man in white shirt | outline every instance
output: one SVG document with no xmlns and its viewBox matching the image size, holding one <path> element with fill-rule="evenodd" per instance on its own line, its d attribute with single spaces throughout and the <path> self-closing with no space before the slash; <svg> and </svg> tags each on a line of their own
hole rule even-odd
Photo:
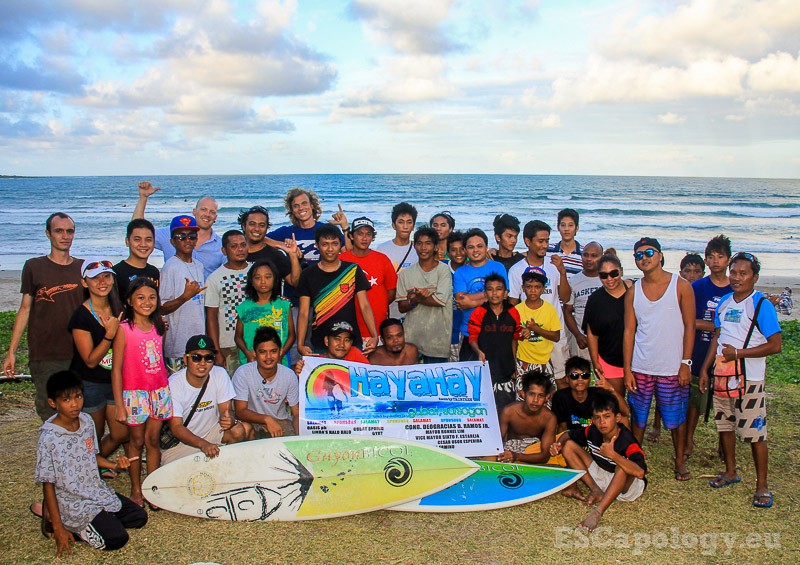
<svg viewBox="0 0 800 565">
<path fill-rule="evenodd" d="M 214 365 L 216 350 L 213 340 L 207 335 L 194 335 L 187 341 L 184 361 L 186 366 L 168 379 L 173 403 L 173 417 L 169 422 L 170 432 L 180 443 L 174 447 L 163 451 L 161 459 L 162 465 L 194 453 L 201 452 L 211 458 L 219 455 L 219 445 L 237 443 L 253 437 L 253 429 L 250 424 L 236 420 L 233 415 L 231 401 L 235 395 L 229 376 L 223 368 Z M 202 397 L 197 398 L 205 384 Z"/>
<path fill-rule="evenodd" d="M 544 269 L 548 281 L 540 297 L 555 307 L 562 329 L 565 325 L 563 314 L 562 303 L 567 303 L 570 298 L 570 289 L 564 264 L 559 254 L 548 254 L 548 249 L 551 227 L 543 221 L 534 220 L 525 224 L 523 231 L 523 239 L 528 249 L 524 259 L 513 265 L 508 271 L 509 289 L 509 303 L 515 305 L 526 299 L 522 286 L 522 275 L 528 267 L 534 266 Z M 564 367 L 569 356 L 569 347 L 566 332 L 562 331 L 558 342 L 554 346 L 551 357 L 556 383 L 559 389 L 569 387 L 564 379 Z"/>
</svg>

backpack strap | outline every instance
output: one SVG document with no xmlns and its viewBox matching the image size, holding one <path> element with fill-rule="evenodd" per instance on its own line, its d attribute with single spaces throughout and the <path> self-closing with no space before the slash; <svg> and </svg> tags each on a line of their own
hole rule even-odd
<svg viewBox="0 0 800 565">
<path fill-rule="evenodd" d="M 763 303 L 766 299 L 766 297 L 762 295 L 756 305 L 751 323 L 747 335 L 743 344 L 742 349 L 747 348 L 753 333 L 757 325 L 757 318 Z M 744 357 L 741 361 L 741 369 L 743 380 L 743 386 L 746 387 L 746 365 Z"/>
</svg>

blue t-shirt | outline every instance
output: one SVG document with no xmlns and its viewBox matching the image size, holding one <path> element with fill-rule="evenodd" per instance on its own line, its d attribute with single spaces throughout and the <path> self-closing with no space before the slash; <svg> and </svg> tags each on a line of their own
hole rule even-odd
<svg viewBox="0 0 800 565">
<path fill-rule="evenodd" d="M 713 322 L 716 309 L 722 297 L 732 292 L 729 284 L 723 287 L 718 287 L 711 280 L 709 275 L 693 282 L 692 286 L 695 298 L 696 314 L 696 319 Z M 702 331 L 697 330 L 695 338 L 692 359 L 692 373 L 697 376 L 703 364 L 714 332 Z"/>
<path fill-rule="evenodd" d="M 212 230 L 212 236 L 201 245 L 197 246 L 193 252 L 193 259 L 197 261 L 203 265 L 204 273 L 204 278 L 206 279 L 225 262 L 226 258 L 222 252 L 222 241 L 220 236 Z M 169 258 L 175 255 L 175 249 L 171 241 L 171 234 L 168 227 L 157 228 L 155 235 L 155 248 L 163 252 L 165 264 Z"/>
<path fill-rule="evenodd" d="M 484 291 L 484 282 L 486 277 L 493 273 L 500 275 L 505 281 L 506 286 L 508 289 L 508 280 L 505 266 L 496 261 L 490 260 L 478 268 L 471 264 L 464 265 L 455 271 L 453 279 L 453 293 L 454 295 L 460 292 L 471 294 Z M 467 310 L 462 310 L 463 316 L 460 331 L 461 335 L 468 336 L 468 322 L 474 308 Z"/>
</svg>

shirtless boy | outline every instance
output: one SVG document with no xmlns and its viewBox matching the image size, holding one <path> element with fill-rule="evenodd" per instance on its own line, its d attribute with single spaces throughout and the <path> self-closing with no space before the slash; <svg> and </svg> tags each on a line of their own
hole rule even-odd
<svg viewBox="0 0 800 565">
<path fill-rule="evenodd" d="M 522 376 L 522 389 L 524 400 L 513 403 L 505 407 L 500 417 L 500 430 L 505 450 L 496 458 L 500 462 L 518 462 L 536 464 L 547 463 L 550 458 L 550 446 L 554 442 L 557 423 L 555 415 L 546 406 L 554 389 L 550 375 L 536 368 Z M 529 449 L 537 443 L 537 448 Z"/>
<path fill-rule="evenodd" d="M 368 357 L 371 364 L 390 366 L 395 366 L 410 365 L 419 363 L 419 351 L 415 344 L 405 342 L 404 327 L 400 321 L 394 318 L 387 318 L 380 324 L 379 333 L 383 344 L 375 349 Z"/>
</svg>

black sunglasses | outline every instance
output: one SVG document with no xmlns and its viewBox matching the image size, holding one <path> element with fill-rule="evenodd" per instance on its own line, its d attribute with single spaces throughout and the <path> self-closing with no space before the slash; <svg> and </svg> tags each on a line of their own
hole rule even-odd
<svg viewBox="0 0 800 565">
<path fill-rule="evenodd" d="M 608 272 L 599 272 L 598 275 L 600 279 L 604 280 L 610 278 L 616 278 L 620 276 L 620 272 L 617 268 L 613 270 Z"/>
<path fill-rule="evenodd" d="M 198 234 L 196 233 L 180 233 L 182 234 L 177 234 L 172 237 L 178 241 L 183 241 L 189 239 L 187 240 L 193 241 L 198 239 Z"/>
<path fill-rule="evenodd" d="M 591 372 L 571 372 L 566 375 L 572 380 L 579 380 L 577 379 L 589 380 L 591 376 Z"/>
<path fill-rule="evenodd" d="M 200 363 L 201 361 L 205 361 L 210 363 L 214 362 L 215 358 L 215 354 L 200 354 L 194 353 L 189 356 L 192 361 L 196 363 Z"/>
</svg>

